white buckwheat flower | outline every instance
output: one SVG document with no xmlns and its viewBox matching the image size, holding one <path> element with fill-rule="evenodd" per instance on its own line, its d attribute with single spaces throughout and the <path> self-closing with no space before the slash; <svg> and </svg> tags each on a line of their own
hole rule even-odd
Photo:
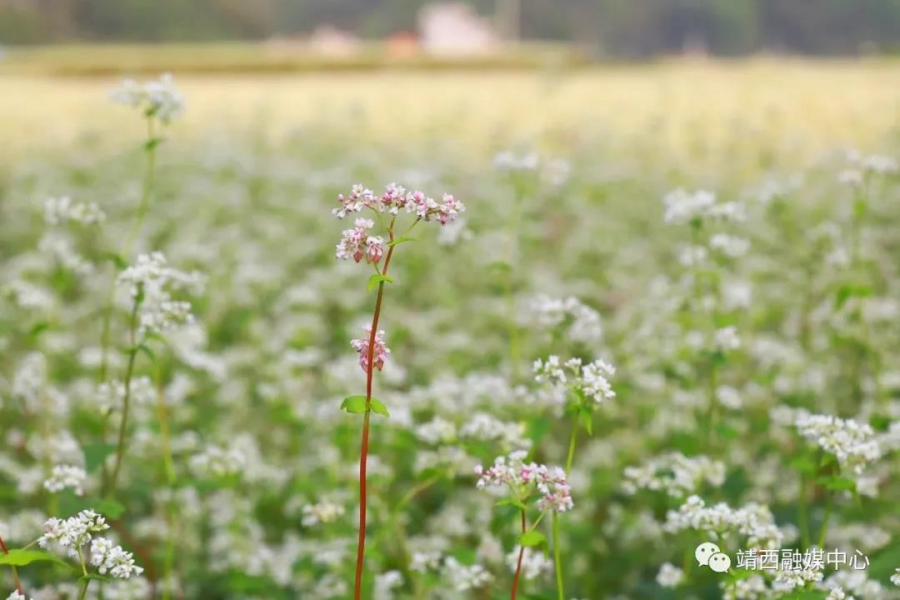
<svg viewBox="0 0 900 600">
<path fill-rule="evenodd" d="M 85 225 L 99 224 L 105 220 L 106 216 L 96 203 L 73 203 L 69 196 L 63 196 L 58 198 L 49 198 L 44 202 L 45 216 L 45 222 L 51 225 L 59 225 L 68 222 L 73 222 Z"/>
<path fill-rule="evenodd" d="M 109 526 L 102 516 L 92 510 L 86 510 L 73 517 L 63 520 L 55 518 L 51 518 L 44 523 L 44 533 L 38 540 L 39 546 L 43 548 L 59 547 L 65 550 L 72 557 L 76 557 L 80 549 L 91 541 L 94 534 L 107 530 Z"/>
<path fill-rule="evenodd" d="M 882 452 L 872 426 L 849 419 L 844 419 L 829 415 L 812 415 L 802 412 L 797 417 L 795 423 L 799 433 L 809 441 L 818 445 L 821 449 L 835 457 L 842 468 L 850 469 L 857 474 L 861 474 L 866 465 L 881 457 Z"/>
<path fill-rule="evenodd" d="M 676 588 L 682 581 L 684 577 L 684 573 L 680 568 L 676 567 L 670 563 L 664 563 L 661 566 L 656 578 L 657 583 L 664 588 Z"/>
<path fill-rule="evenodd" d="M 723 352 L 733 351 L 740 347 L 740 339 L 737 333 L 737 329 L 733 326 L 729 326 L 717 330 L 715 333 L 715 337 L 714 341 L 716 350 Z"/>
<path fill-rule="evenodd" d="M 96 567 L 101 575 L 108 574 L 118 579 L 129 579 L 142 573 L 143 569 L 135 565 L 133 554 L 124 550 L 121 546 L 115 545 L 105 538 L 96 538 L 91 545 L 91 564 Z"/>
<path fill-rule="evenodd" d="M 110 98 L 115 102 L 141 109 L 147 118 L 156 119 L 163 124 L 167 124 L 173 119 L 181 115 L 184 109 L 185 101 L 183 95 L 176 89 L 173 77 L 168 72 L 161 76 L 159 80 L 140 83 L 130 79 L 124 80 L 119 86 L 110 92 Z"/>
<path fill-rule="evenodd" d="M 687 457 L 679 453 L 670 453 L 648 460 L 638 467 L 627 467 L 624 471 L 625 482 L 621 485 L 626 493 L 633 494 L 642 489 L 653 491 L 666 491 L 669 496 L 681 497 L 694 492 L 704 481 L 716 487 L 721 486 L 725 479 L 725 465 L 705 456 Z"/>
<path fill-rule="evenodd" d="M 139 255 L 134 265 L 127 268 L 118 276 L 117 283 L 128 288 L 133 299 L 142 298 L 139 310 L 139 321 L 141 333 L 151 332 L 158 333 L 176 328 L 181 325 L 194 322 L 190 303 L 171 299 L 171 290 L 194 289 L 200 287 L 199 275 L 185 273 L 169 267 L 163 254 L 158 252 Z"/>
<path fill-rule="evenodd" d="M 58 465 L 53 467 L 51 475 L 44 483 L 44 488 L 53 493 L 59 492 L 65 489 L 71 489 L 79 496 L 84 494 L 84 486 L 87 476 L 86 471 L 81 467 L 66 465 Z"/>
<path fill-rule="evenodd" d="M 302 520 L 303 525 L 309 527 L 322 523 L 331 523 L 336 521 L 341 517 L 345 515 L 345 509 L 343 505 L 327 501 L 322 501 L 315 504 L 305 505 L 302 510 L 303 515 Z"/>
<path fill-rule="evenodd" d="M 554 570 L 553 562 L 541 552 L 535 552 L 531 547 L 526 547 L 522 555 L 522 568 L 521 575 L 526 580 L 531 580 L 551 574 Z M 519 554 L 521 547 L 517 546 L 506 557 L 506 561 L 507 565 L 513 573 L 517 571 Z"/>
<path fill-rule="evenodd" d="M 558 356 L 552 355 L 545 361 L 538 359 L 534 362 L 533 367 L 536 383 L 547 383 L 554 387 L 559 388 L 567 387 L 598 404 L 614 399 L 616 395 L 609 380 L 615 373 L 615 367 L 601 359 L 583 365 L 581 360 L 576 358 L 568 360 L 565 364 L 561 364 Z"/>
</svg>

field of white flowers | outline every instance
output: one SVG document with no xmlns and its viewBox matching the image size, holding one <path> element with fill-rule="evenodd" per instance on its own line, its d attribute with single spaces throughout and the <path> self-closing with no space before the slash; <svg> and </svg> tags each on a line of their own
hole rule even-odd
<svg viewBox="0 0 900 600">
<path fill-rule="evenodd" d="M 307 88 L 287 78 L 126 81 L 7 79 L 1 121 L 11 134 L 0 162 L 0 597 L 12 600 L 240 599 L 469 600 L 888 600 L 900 597 L 900 97 L 897 68 L 785 65 L 777 77 L 765 66 L 684 65 L 574 77 L 550 73 L 534 76 L 334 76 Z"/>
</svg>

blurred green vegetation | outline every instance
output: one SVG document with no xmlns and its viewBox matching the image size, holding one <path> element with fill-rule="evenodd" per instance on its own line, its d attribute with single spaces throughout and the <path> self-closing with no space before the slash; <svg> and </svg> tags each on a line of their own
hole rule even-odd
<svg viewBox="0 0 900 600">
<path fill-rule="evenodd" d="M 900 2 L 893 0 L 662 0 L 505 0 L 519 5 L 519 30 L 526 39 L 574 41 L 606 56 L 645 56 L 682 51 L 686 46 L 703 45 L 716 54 L 732 55 L 771 49 L 825 55 L 852 54 L 869 51 L 896 51 L 900 42 Z M 431 0 L 131 0 L 0 0 L 0 44 L 70 43 L 74 41 L 196 41 L 260 39 L 308 34 L 320 25 L 332 25 L 357 32 L 365 38 L 382 38 L 396 32 L 415 30 L 418 10 Z M 502 0 L 467 0 L 482 15 L 496 15 Z"/>
<path fill-rule="evenodd" d="M 511 48 L 489 55 L 447 57 L 418 54 L 396 56 L 391 54 L 383 43 L 368 43 L 352 54 L 332 55 L 314 52 L 305 45 L 249 42 L 230 42 L 226 43 L 174 43 L 161 45 L 143 44 L 89 44 L 44 46 L 12 49 L 0 64 L 0 72 L 23 74 L 83 76 L 126 74 L 153 74 L 165 71 L 184 73 L 270 73 L 330 70 L 341 71 L 364 71 L 382 69 L 523 69 L 576 67 L 590 62 L 585 54 L 570 46 L 551 43 L 531 43 Z"/>
</svg>

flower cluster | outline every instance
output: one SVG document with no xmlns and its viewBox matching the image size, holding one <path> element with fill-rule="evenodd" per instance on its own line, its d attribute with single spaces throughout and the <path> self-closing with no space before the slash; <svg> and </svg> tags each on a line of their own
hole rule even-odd
<svg viewBox="0 0 900 600">
<path fill-rule="evenodd" d="M 244 453 L 235 448 L 225 449 L 215 445 L 210 445 L 202 452 L 193 456 L 190 461 L 190 467 L 197 475 L 207 475 L 215 477 L 225 477 L 240 473 L 246 465 L 247 459 Z"/>
<path fill-rule="evenodd" d="M 166 124 L 183 113 L 185 102 L 184 97 L 175 87 L 173 77 L 166 72 L 159 80 L 140 83 L 130 79 L 124 80 L 118 87 L 111 91 L 110 98 L 115 102 L 135 107 L 143 111 L 146 117 L 152 119 L 158 119 L 161 123 Z"/>
<path fill-rule="evenodd" d="M 740 339 L 737 333 L 737 329 L 733 326 L 729 326 L 716 330 L 714 340 L 715 349 L 720 352 L 725 352 L 737 350 L 740 346 Z"/>
<path fill-rule="evenodd" d="M 170 290 L 176 289 L 199 288 L 199 275 L 185 273 L 169 267 L 163 254 L 158 252 L 139 255 L 134 265 L 127 268 L 118 275 L 117 284 L 128 287 L 134 301 L 140 300 L 139 322 L 141 331 L 157 333 L 173 329 L 180 325 L 193 322 L 192 308 L 190 302 L 173 300 Z"/>
<path fill-rule="evenodd" d="M 549 328 L 553 328 L 566 325 L 566 337 L 574 341 L 586 343 L 595 343 L 601 340 L 603 336 L 603 330 L 599 313 L 576 298 L 571 296 L 564 298 L 555 298 L 541 295 L 533 299 L 530 308 L 531 315 L 539 325 Z"/>
<path fill-rule="evenodd" d="M 557 355 L 550 355 L 545 362 L 540 358 L 534 362 L 533 367 L 536 382 L 549 384 L 557 388 L 569 388 L 598 404 L 615 398 L 616 394 L 609 380 L 615 373 L 615 367 L 601 359 L 585 364 L 578 358 L 573 358 L 562 363 Z"/>
<path fill-rule="evenodd" d="M 144 570 L 140 567 L 136 566 L 132 553 L 126 551 L 120 546 L 112 544 L 107 538 L 96 538 L 91 545 L 91 564 L 96 567 L 101 575 L 108 574 L 118 579 L 127 579 L 140 575 Z"/>
<path fill-rule="evenodd" d="M 455 591 L 462 592 L 481 589 L 493 580 L 493 576 L 482 566 L 478 564 L 470 565 L 465 565 L 461 563 L 453 557 L 445 557 L 442 575 L 445 580 L 451 583 Z"/>
<path fill-rule="evenodd" d="M 57 546 L 63 549 L 72 557 L 76 557 L 81 548 L 92 541 L 93 535 L 109 529 L 104 517 L 92 510 L 85 510 L 72 517 L 64 520 L 51 518 L 45 522 L 43 535 L 39 538 L 38 543 L 43 549 Z"/>
<path fill-rule="evenodd" d="M 106 216 L 96 203 L 74 203 L 68 195 L 56 198 L 48 198 L 44 204 L 44 218 L 46 223 L 52 225 L 59 225 L 68 222 L 73 222 L 85 225 L 91 225 L 103 222 Z"/>
<path fill-rule="evenodd" d="M 668 588 L 676 588 L 684 579 L 684 571 L 670 563 L 663 563 L 657 573 L 656 580 L 661 587 Z"/>
<path fill-rule="evenodd" d="M 883 155 L 864 155 L 857 150 L 853 149 L 846 152 L 846 158 L 850 166 L 839 172 L 838 181 L 844 184 L 852 186 L 859 186 L 863 184 L 867 175 L 886 176 L 896 173 L 900 170 L 900 166 L 894 157 Z"/>
<path fill-rule="evenodd" d="M 900 568 L 896 568 L 895 572 L 890 578 L 891 583 L 892 583 L 896 586 L 900 587 Z"/>
<path fill-rule="evenodd" d="M 84 486 L 87 476 L 87 474 L 83 468 L 75 466 L 65 465 L 58 465 L 53 467 L 50 477 L 44 483 L 44 488 L 53 493 L 59 492 L 65 489 L 73 489 L 77 495 L 84 495 Z"/>
<path fill-rule="evenodd" d="M 689 530 L 704 532 L 714 539 L 718 534 L 734 532 L 747 537 L 749 548 L 772 549 L 780 548 L 785 535 L 776 525 L 772 514 L 768 507 L 755 503 L 751 503 L 739 509 L 733 509 L 723 502 L 708 508 L 699 496 L 694 495 L 688 498 L 679 510 L 668 510 L 664 529 L 671 533 Z"/>
<path fill-rule="evenodd" d="M 542 552 L 526 547 L 522 553 L 522 577 L 526 580 L 533 580 L 543 576 L 546 576 L 553 572 L 553 562 Z M 518 564 L 519 554 L 522 549 L 521 546 L 516 546 L 506 557 L 506 563 L 512 572 L 516 571 Z"/>
<path fill-rule="evenodd" d="M 333 209 L 333 214 L 340 218 L 344 218 L 348 213 L 359 212 L 367 208 L 379 213 L 386 212 L 396 216 L 402 209 L 409 213 L 414 213 L 417 218 L 427 222 L 433 220 L 445 225 L 455 220 L 459 214 L 465 211 L 465 205 L 449 194 L 444 194 L 440 202 L 419 191 L 408 191 L 403 187 L 393 183 L 386 186 L 385 192 L 380 196 L 360 184 L 353 185 L 349 196 L 339 195 L 338 199 L 341 204 L 341 208 Z"/>
<path fill-rule="evenodd" d="M 367 326 L 365 329 L 367 333 L 365 337 L 351 340 L 351 345 L 359 354 L 359 362 L 361 367 L 364 372 L 368 372 L 369 362 L 369 348 L 371 333 L 371 326 Z M 386 346 L 384 340 L 385 331 L 379 329 L 374 338 L 374 349 L 373 353 L 374 367 L 382 371 L 385 362 L 391 351 Z"/>
<path fill-rule="evenodd" d="M 368 230 L 374 226 L 374 222 L 369 219 L 357 218 L 355 222 L 355 228 L 344 231 L 341 239 L 336 248 L 336 258 L 343 260 L 353 258 L 358 264 L 363 258 L 370 263 L 377 264 L 381 259 L 384 253 L 384 241 L 382 237 L 369 235 Z"/>
<path fill-rule="evenodd" d="M 633 494 L 642 489 L 653 491 L 665 490 L 671 497 L 681 497 L 694 492 L 703 480 L 714 486 L 721 486 L 725 479 L 725 465 L 719 461 L 716 461 L 704 456 L 688 457 L 676 452 L 663 455 L 649 460 L 637 467 L 627 467 L 624 471 L 625 480 L 622 485 L 626 493 Z"/>
<path fill-rule="evenodd" d="M 316 525 L 322 523 L 331 523 L 337 520 L 345 514 L 345 509 L 343 505 L 327 501 L 322 501 L 318 503 L 304 506 L 302 510 L 302 524 L 307 527 Z"/>
<path fill-rule="evenodd" d="M 573 508 L 573 503 L 565 471 L 559 467 L 550 467 L 532 462 L 524 463 L 527 453 L 523 451 L 516 451 L 507 456 L 497 457 L 493 466 L 486 469 L 480 465 L 474 470 L 479 477 L 476 487 L 480 489 L 506 486 L 510 488 L 517 499 L 522 500 L 527 499 L 536 490 L 541 496 L 536 504 L 541 511 L 551 510 L 562 513 Z"/>
<path fill-rule="evenodd" d="M 861 474 L 867 464 L 873 462 L 881 457 L 882 452 L 871 426 L 851 419 L 844 419 L 829 415 L 812 415 L 803 411 L 796 418 L 795 425 L 802 436 L 836 458 L 841 467 L 850 469 L 857 474 Z"/>
<path fill-rule="evenodd" d="M 781 592 L 789 592 L 798 589 L 803 589 L 810 583 L 817 583 L 823 580 L 823 573 L 820 569 L 812 568 L 798 568 L 794 569 L 778 570 L 775 575 L 772 585 L 772 589 Z"/>
<path fill-rule="evenodd" d="M 695 223 L 701 222 L 705 219 L 734 222 L 740 222 L 746 219 L 745 210 L 743 204 L 736 202 L 718 202 L 715 194 L 709 191 L 701 190 L 692 193 L 680 188 L 665 195 L 663 199 L 665 206 L 665 212 L 664 219 L 666 223 L 675 224 Z"/>
</svg>

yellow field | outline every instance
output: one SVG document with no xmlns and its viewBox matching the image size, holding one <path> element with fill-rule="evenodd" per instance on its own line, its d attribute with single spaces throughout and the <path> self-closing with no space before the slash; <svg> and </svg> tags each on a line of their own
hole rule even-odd
<svg viewBox="0 0 900 600">
<path fill-rule="evenodd" d="M 172 131 L 172 136 L 187 140 L 214 130 L 240 134 L 256 130 L 274 138 L 306 131 L 311 127 L 366 140 L 388 141 L 423 135 L 465 141 L 472 149 L 495 147 L 497 143 L 533 143 L 538 137 L 563 146 L 588 137 L 609 145 L 695 161 L 729 160 L 729 155 L 755 153 L 792 162 L 814 157 L 818 151 L 847 145 L 878 148 L 900 134 L 900 64 L 889 62 L 795 62 L 760 60 L 745 62 L 681 62 L 560 72 L 386 72 L 253 76 L 177 76 L 177 81 L 188 97 L 188 112 Z M 0 127 L 5 141 L 2 153 L 20 156 L 51 149 L 74 151 L 81 136 L 111 142 L 124 131 L 133 139 L 135 122 L 130 112 L 107 102 L 105 93 L 117 80 L 109 78 L 73 79 L 7 75 L 0 77 Z"/>
</svg>

